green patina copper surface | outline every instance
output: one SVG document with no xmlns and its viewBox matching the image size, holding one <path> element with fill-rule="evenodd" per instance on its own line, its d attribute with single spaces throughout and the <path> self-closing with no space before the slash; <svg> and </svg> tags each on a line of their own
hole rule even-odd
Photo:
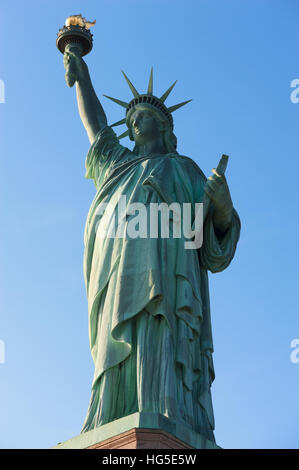
<svg viewBox="0 0 299 470">
<path fill-rule="evenodd" d="M 126 77 L 134 97 L 130 103 L 117 100 L 126 110 L 126 119 L 121 120 L 128 128 L 126 132 L 136 145 L 132 151 L 122 145 L 107 120 L 105 113 L 94 91 L 87 67 L 76 47 L 68 43 L 64 57 L 65 66 L 75 80 L 80 115 L 92 143 L 86 159 L 86 177 L 94 181 L 96 194 L 88 214 L 85 230 L 84 272 L 88 302 L 90 347 L 95 367 L 90 404 L 82 430 L 85 433 L 113 421 L 138 412 L 163 416 L 214 443 L 214 420 L 211 396 L 211 385 L 215 377 L 212 356 L 213 351 L 208 280 L 208 272 L 220 272 L 229 265 L 234 255 L 240 232 L 240 221 L 232 203 L 225 176 L 215 170 L 208 180 L 193 160 L 177 153 L 171 113 L 180 106 L 163 109 L 162 105 L 171 90 L 153 101 L 153 78 L 151 73 L 147 94 L 140 95 Z M 105 203 L 116 204 L 121 196 L 126 196 L 127 204 L 143 203 L 148 211 L 151 203 L 191 203 L 208 202 L 203 232 L 203 245 L 197 250 L 185 249 L 184 238 L 120 238 L 98 237 L 99 230 L 104 222 L 101 209 Z M 127 205 L 128 219 L 132 217 Z M 139 98 L 146 95 L 148 99 Z"/>
</svg>

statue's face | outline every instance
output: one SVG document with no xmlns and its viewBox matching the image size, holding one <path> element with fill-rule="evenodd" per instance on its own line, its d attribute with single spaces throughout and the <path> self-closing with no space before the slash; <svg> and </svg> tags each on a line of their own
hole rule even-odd
<svg viewBox="0 0 299 470">
<path fill-rule="evenodd" d="M 130 122 L 131 124 L 131 129 L 134 140 L 136 144 L 143 144 L 147 142 L 151 141 L 155 139 L 160 135 L 161 131 L 161 123 L 155 114 L 155 113 L 150 110 L 144 109 L 138 109 L 132 114 Z"/>
</svg>

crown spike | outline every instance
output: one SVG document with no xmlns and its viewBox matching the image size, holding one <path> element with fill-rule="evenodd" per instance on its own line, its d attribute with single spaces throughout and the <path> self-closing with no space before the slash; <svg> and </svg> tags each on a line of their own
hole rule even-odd
<svg viewBox="0 0 299 470">
<path fill-rule="evenodd" d="M 150 77 L 149 80 L 147 93 L 151 95 L 153 94 L 153 67 L 151 67 Z"/>
<path fill-rule="evenodd" d="M 128 107 L 128 103 L 125 102 L 109 96 L 107 95 L 102 95 L 123 107 L 126 108 Z"/>
<path fill-rule="evenodd" d="M 177 83 L 177 79 L 169 88 L 161 97 L 160 99 L 163 103 L 166 100 L 169 95 L 176 84 Z"/>
<path fill-rule="evenodd" d="M 168 111 L 171 113 L 183 106 L 193 100 L 191 99 L 189 100 L 188 100 L 184 102 L 177 104 L 168 108 Z"/>
<path fill-rule="evenodd" d="M 129 129 L 125 131 L 125 132 L 118 136 L 118 139 L 121 139 L 127 136 L 129 136 Z"/>
<path fill-rule="evenodd" d="M 123 71 L 122 70 L 122 74 L 123 74 L 125 79 L 133 94 L 135 98 L 139 97 L 140 96 L 138 92 L 131 82 Z"/>
<path fill-rule="evenodd" d="M 122 120 L 118 121 L 110 126 L 111 127 L 120 126 L 118 125 L 125 124 L 126 122 L 126 118 L 123 118 L 125 119 L 120 119 Z"/>
</svg>

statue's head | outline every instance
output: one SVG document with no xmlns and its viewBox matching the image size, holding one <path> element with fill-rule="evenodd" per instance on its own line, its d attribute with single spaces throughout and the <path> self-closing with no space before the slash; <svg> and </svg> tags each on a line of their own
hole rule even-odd
<svg viewBox="0 0 299 470">
<path fill-rule="evenodd" d="M 171 113 L 190 101 L 189 100 L 167 108 L 164 103 L 176 83 L 175 81 L 168 90 L 159 98 L 153 95 L 153 71 L 151 70 L 147 93 L 140 95 L 126 75 L 122 72 L 134 96 L 134 98 L 128 103 L 119 100 L 105 95 L 108 98 L 125 108 L 126 108 L 126 117 L 111 126 L 123 124 L 127 125 L 128 130 L 118 137 L 120 138 L 127 136 L 135 142 L 135 150 L 139 145 L 143 145 L 149 141 L 158 138 L 162 136 L 164 145 L 168 153 L 176 152 L 177 140 L 173 130 L 173 119 Z"/>
<path fill-rule="evenodd" d="M 165 150 L 169 153 L 176 152 L 177 142 L 176 136 L 174 135 L 172 126 L 168 119 L 157 109 L 149 104 L 145 103 L 136 106 L 128 113 L 126 121 L 128 129 L 129 139 L 135 142 L 135 151 L 139 147 L 151 141 L 161 139 L 164 145 Z"/>
</svg>

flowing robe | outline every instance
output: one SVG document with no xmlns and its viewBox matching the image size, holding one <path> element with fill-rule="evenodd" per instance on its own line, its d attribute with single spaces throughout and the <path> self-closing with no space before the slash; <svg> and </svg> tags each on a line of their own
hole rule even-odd
<svg viewBox="0 0 299 470">
<path fill-rule="evenodd" d="M 212 219 L 212 206 L 205 221 L 203 233 L 203 245 L 197 250 L 184 248 L 185 237 L 153 238 L 116 238 L 99 236 L 102 229 L 115 222 L 115 218 L 103 217 L 104 204 L 109 203 L 115 206 L 120 197 L 125 195 L 127 206 L 126 224 L 130 218 L 129 203 L 143 203 L 148 211 L 151 203 L 191 203 L 192 207 L 203 200 L 206 178 L 194 161 L 177 153 L 140 157 L 120 144 L 113 130 L 108 125 L 98 133 L 88 153 L 86 160 L 86 177 L 94 180 L 97 192 L 88 214 L 85 231 L 84 273 L 88 300 L 90 349 L 95 366 L 91 398 L 82 432 L 138 411 L 161 413 L 177 422 L 181 422 L 213 441 L 214 420 L 210 388 L 215 376 L 212 357 L 213 350 L 207 270 L 218 272 L 224 270 L 232 260 L 239 237 L 240 227 L 239 217 L 234 209 L 232 222 L 227 232 L 221 238 L 215 234 Z"/>
</svg>

